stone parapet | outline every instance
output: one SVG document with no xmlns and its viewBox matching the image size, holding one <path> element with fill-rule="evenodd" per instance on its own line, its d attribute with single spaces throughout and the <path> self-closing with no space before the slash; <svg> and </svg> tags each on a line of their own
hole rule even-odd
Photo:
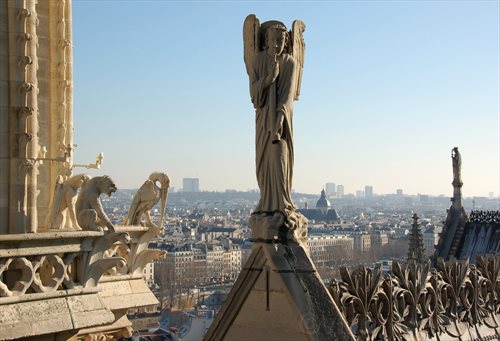
<svg viewBox="0 0 500 341">
<path fill-rule="evenodd" d="M 127 309 L 157 304 L 158 302 L 145 283 L 142 277 L 142 270 L 146 263 L 161 256 L 161 252 L 148 250 L 147 246 L 153 235 L 152 229 L 136 226 L 117 226 L 115 232 L 77 231 L 0 235 L 0 340 L 24 337 L 37 337 L 43 334 L 53 334 L 68 332 L 81 337 L 99 327 L 99 333 L 115 333 L 123 328 L 128 328 L 131 324 L 126 317 Z"/>
</svg>

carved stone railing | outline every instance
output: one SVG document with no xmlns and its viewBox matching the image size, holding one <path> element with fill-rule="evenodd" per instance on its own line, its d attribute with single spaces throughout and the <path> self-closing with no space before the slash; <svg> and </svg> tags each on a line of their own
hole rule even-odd
<svg viewBox="0 0 500 341">
<path fill-rule="evenodd" d="M 131 238 L 126 232 L 112 233 L 104 235 L 100 232 L 66 232 L 31 234 L 13 235 L 6 235 L 0 236 L 0 304 L 8 297 L 22 296 L 26 294 L 49 293 L 58 291 L 96 287 L 99 280 L 103 274 L 111 268 L 126 265 L 126 260 L 121 257 L 106 257 L 106 252 L 118 239 L 125 242 Z"/>
<path fill-rule="evenodd" d="M 146 249 L 154 233 L 149 228 L 137 226 L 116 226 L 115 232 L 77 231 L 52 232 L 29 234 L 0 235 L 0 312 L 0 339 L 38 335 L 36 330 L 28 330 L 23 334 L 25 328 L 21 327 L 25 322 L 21 313 L 13 319 L 6 315 L 9 310 L 15 311 L 13 304 L 23 303 L 28 311 L 37 311 L 46 302 L 61 303 L 61 308 L 56 313 L 62 316 L 67 309 L 68 315 L 78 309 L 82 309 L 78 316 L 83 316 L 79 322 L 72 315 L 66 326 L 53 322 L 49 312 L 40 319 L 45 321 L 44 327 L 36 326 L 40 334 L 40 327 L 43 332 L 50 333 L 71 329 L 80 329 L 87 333 L 91 333 L 93 327 L 101 325 L 100 330 L 105 331 L 108 324 L 115 331 L 129 326 L 125 315 L 127 309 L 157 302 L 142 278 L 143 267 L 150 261 L 162 256 L 161 252 Z M 76 302 L 72 305 L 59 299 L 70 297 Z"/>
<path fill-rule="evenodd" d="M 497 315 L 500 311 L 500 255 L 477 258 L 477 267 L 466 261 L 452 260 L 448 262 L 438 259 L 437 269 L 431 269 L 429 264 L 418 264 L 413 262 L 403 266 L 394 261 L 392 268 L 393 274 L 383 275 L 380 266 L 370 269 L 363 267 L 350 271 L 344 267 L 340 267 L 341 282 L 333 281 L 329 287 L 330 292 L 358 340 L 410 340 L 433 339 L 445 336 L 454 338 L 471 339 L 483 337 L 486 329 L 488 336 L 497 335 L 499 324 Z M 477 328 L 482 328 L 483 332 L 479 332 Z"/>
<path fill-rule="evenodd" d="M 500 224 L 500 211 L 489 211 L 473 210 L 472 212 L 471 210 L 469 217 L 469 221 L 473 223 L 490 224 Z"/>
</svg>

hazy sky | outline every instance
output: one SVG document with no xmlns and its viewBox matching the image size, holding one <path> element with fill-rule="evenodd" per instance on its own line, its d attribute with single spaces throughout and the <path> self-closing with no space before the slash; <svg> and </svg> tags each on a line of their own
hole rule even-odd
<svg viewBox="0 0 500 341">
<path fill-rule="evenodd" d="M 305 21 L 306 54 L 300 100 L 294 105 L 295 162 L 293 187 L 297 192 L 318 193 L 327 181 L 344 185 L 348 194 L 372 184 L 375 193 L 394 193 L 399 187 L 409 194 L 423 193 L 452 195 L 451 148 L 458 145 L 463 161 L 464 196 L 486 196 L 500 191 L 499 50 L 499 1 L 150 1 L 103 1 L 73 0 L 74 82 L 75 163 L 91 163 L 100 151 L 106 157 L 101 169 L 90 174 L 108 174 L 114 178 L 119 188 L 138 188 L 153 170 L 169 173 L 174 187 L 181 188 L 183 177 L 199 177 L 201 190 L 256 189 L 254 141 L 254 111 L 249 97 L 248 80 L 243 59 L 242 25 L 246 15 L 253 13 L 262 21 L 280 19 L 290 28 L 294 19 Z"/>
</svg>

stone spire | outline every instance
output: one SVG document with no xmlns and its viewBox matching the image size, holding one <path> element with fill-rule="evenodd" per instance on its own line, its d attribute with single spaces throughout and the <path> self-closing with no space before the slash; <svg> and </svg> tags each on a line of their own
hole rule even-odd
<svg viewBox="0 0 500 341">
<path fill-rule="evenodd" d="M 452 184 L 454 188 L 451 207 L 447 211 L 447 217 L 443 227 L 443 231 L 440 235 L 439 241 L 432 261 L 435 263 L 440 256 L 446 260 L 451 256 L 455 257 L 468 217 L 463 206 L 463 202 L 461 189 L 463 184 L 461 177 L 461 169 L 462 159 L 457 147 L 454 147 L 451 152 L 453 175 L 453 180 Z"/>
<path fill-rule="evenodd" d="M 410 236 L 409 248 L 408 253 L 408 262 L 413 260 L 417 262 L 417 263 L 421 263 L 425 262 L 425 253 L 422 230 L 421 232 L 419 221 L 418 223 L 419 218 L 416 213 L 413 216 L 413 221 L 412 228 Z"/>
</svg>

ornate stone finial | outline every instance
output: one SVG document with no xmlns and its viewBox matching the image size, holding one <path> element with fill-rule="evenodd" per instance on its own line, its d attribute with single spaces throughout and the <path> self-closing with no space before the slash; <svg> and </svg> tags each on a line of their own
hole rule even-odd
<svg viewBox="0 0 500 341">
<path fill-rule="evenodd" d="M 421 232 L 419 221 L 418 223 L 419 218 L 415 212 L 413 216 L 413 221 L 409 244 L 408 257 L 408 261 L 414 261 L 418 263 L 425 263 L 425 250 L 422 231 Z"/>
</svg>

